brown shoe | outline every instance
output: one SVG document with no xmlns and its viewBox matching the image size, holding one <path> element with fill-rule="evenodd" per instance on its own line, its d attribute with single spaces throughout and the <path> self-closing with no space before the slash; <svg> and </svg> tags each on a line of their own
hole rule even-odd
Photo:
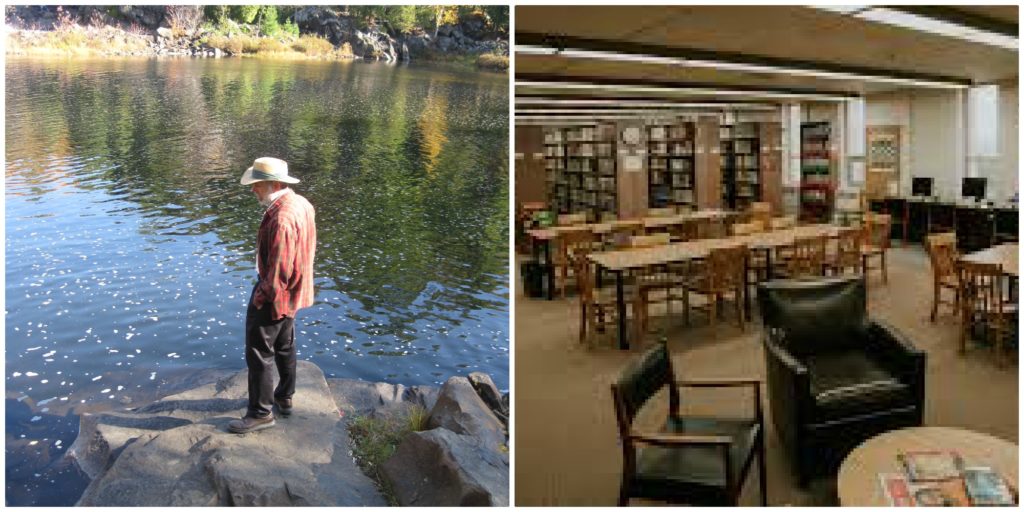
<svg viewBox="0 0 1024 512">
<path fill-rule="evenodd" d="M 275 398 L 275 402 L 278 407 L 279 411 L 282 416 L 290 416 L 292 412 L 292 398 L 283 398 L 281 399 Z"/>
<path fill-rule="evenodd" d="M 273 415 L 269 415 L 263 418 L 258 418 L 247 416 L 240 419 L 229 422 L 228 426 L 228 430 L 233 433 L 239 434 L 243 434 L 260 430 L 272 427 L 276 424 Z"/>
</svg>

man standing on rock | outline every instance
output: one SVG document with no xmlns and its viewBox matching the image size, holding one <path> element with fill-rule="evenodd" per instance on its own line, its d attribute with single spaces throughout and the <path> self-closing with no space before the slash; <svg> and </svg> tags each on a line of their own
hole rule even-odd
<svg viewBox="0 0 1024 512">
<path fill-rule="evenodd" d="M 313 269 L 316 241 L 315 214 L 312 204 L 287 186 L 300 181 L 288 175 L 287 162 L 276 158 L 263 157 L 257 159 L 244 173 L 240 181 L 242 185 L 250 185 L 260 204 L 267 208 L 259 228 L 256 247 L 258 280 L 251 294 L 246 317 L 245 357 L 248 370 L 248 405 L 245 417 L 230 422 L 228 427 L 231 432 L 241 434 L 272 427 L 276 424 L 272 408 L 275 402 L 281 416 L 291 415 L 296 382 L 296 355 L 294 337 L 294 318 L 297 310 L 312 305 L 314 296 Z M 273 388 L 272 367 L 275 363 L 280 377 L 277 387 Z"/>
</svg>

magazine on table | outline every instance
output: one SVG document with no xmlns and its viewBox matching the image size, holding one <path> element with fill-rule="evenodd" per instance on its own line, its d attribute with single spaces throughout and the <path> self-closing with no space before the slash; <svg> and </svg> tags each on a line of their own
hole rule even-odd
<svg viewBox="0 0 1024 512">
<path fill-rule="evenodd" d="M 963 477 L 967 494 L 973 506 L 1011 506 L 1015 504 L 1015 499 L 1004 479 L 991 468 L 981 467 L 964 468 Z"/>
<path fill-rule="evenodd" d="M 888 473 L 879 475 L 884 495 L 887 499 L 890 506 L 896 507 L 917 506 L 934 506 L 938 507 L 949 506 L 970 506 L 971 503 L 966 492 L 963 479 L 957 478 L 941 481 L 914 482 L 901 473 Z"/>
<path fill-rule="evenodd" d="M 897 457 L 904 469 L 907 477 L 914 482 L 942 481 L 961 477 L 963 470 L 963 461 L 958 453 L 951 451 L 908 451 L 899 453 Z"/>
</svg>

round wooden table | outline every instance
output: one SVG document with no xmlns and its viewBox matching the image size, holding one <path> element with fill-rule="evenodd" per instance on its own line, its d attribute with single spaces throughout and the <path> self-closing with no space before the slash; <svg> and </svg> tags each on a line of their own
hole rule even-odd
<svg viewBox="0 0 1024 512">
<path fill-rule="evenodd" d="M 903 469 L 897 460 L 897 454 L 902 451 L 950 450 L 960 453 L 966 467 L 977 466 L 990 467 L 1001 474 L 1014 488 L 1018 488 L 1018 446 L 1011 442 L 985 434 L 957 428 L 941 427 L 912 427 L 883 433 L 866 441 L 853 450 L 844 460 L 840 468 L 838 478 L 838 494 L 841 506 L 889 506 L 881 487 L 879 473 L 902 473 Z"/>
</svg>

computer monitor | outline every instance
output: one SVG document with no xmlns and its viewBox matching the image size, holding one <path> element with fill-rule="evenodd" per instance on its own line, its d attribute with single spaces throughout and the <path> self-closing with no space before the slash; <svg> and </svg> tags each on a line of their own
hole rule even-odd
<svg viewBox="0 0 1024 512">
<path fill-rule="evenodd" d="M 928 197 L 932 196 L 933 178 L 929 177 L 912 177 L 912 195 L 917 196 Z"/>
<path fill-rule="evenodd" d="M 962 179 L 962 189 L 961 193 L 962 197 L 967 198 L 973 197 L 979 202 L 983 200 L 985 196 L 986 178 L 976 177 L 966 177 Z"/>
</svg>

